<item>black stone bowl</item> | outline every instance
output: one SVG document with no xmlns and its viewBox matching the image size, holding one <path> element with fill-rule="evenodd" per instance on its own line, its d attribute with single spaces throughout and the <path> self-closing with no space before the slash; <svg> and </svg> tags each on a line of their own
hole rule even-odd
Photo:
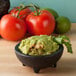
<svg viewBox="0 0 76 76">
<path fill-rule="evenodd" d="M 33 68 L 35 73 L 38 73 L 40 69 L 50 67 L 54 67 L 55 68 L 57 64 L 57 62 L 60 58 L 62 56 L 63 50 L 63 48 L 64 50 L 63 45 L 59 45 L 59 49 L 55 52 L 49 55 L 41 56 L 34 56 L 26 55 L 21 52 L 20 51 L 18 48 L 18 47 L 20 43 L 16 45 L 15 48 L 15 52 L 18 59 L 22 62 L 23 66 L 28 66 Z"/>
</svg>

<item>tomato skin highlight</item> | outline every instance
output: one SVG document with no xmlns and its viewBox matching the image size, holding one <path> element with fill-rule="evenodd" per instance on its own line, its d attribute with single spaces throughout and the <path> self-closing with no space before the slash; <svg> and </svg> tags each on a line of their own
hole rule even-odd
<svg viewBox="0 0 76 76">
<path fill-rule="evenodd" d="M 5 15 L 4 15 L 1 20 L 0 30 L 1 34 L 2 37 L 7 40 L 13 40 L 11 41 L 18 40 L 19 40 L 23 38 L 26 33 L 26 25 L 23 20 L 19 19 L 18 18 L 13 16 L 9 14 Z"/>
<path fill-rule="evenodd" d="M 34 12 L 33 12 L 27 16 L 26 21 L 28 32 L 33 35 L 51 35 L 49 34 L 53 33 L 55 26 L 55 20 L 52 14 L 51 14 L 47 11 L 46 10 L 42 10 L 40 14 L 37 16 L 35 16 Z"/>
<path fill-rule="evenodd" d="M 27 15 L 31 13 L 31 10 L 28 8 L 23 9 L 25 10 L 21 10 L 19 16 L 22 16 L 20 18 L 24 20 L 26 19 Z M 16 7 L 12 9 L 9 13 L 10 14 L 14 14 L 16 17 L 19 11 L 16 10 L 20 8 L 21 7 Z"/>
</svg>

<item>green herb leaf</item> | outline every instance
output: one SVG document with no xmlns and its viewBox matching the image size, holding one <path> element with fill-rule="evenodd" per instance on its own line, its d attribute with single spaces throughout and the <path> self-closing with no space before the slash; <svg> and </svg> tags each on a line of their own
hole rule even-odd
<svg viewBox="0 0 76 76">
<path fill-rule="evenodd" d="M 69 53 L 74 53 L 72 51 L 71 42 L 70 44 L 70 39 L 66 36 L 62 35 L 64 36 L 60 36 L 56 37 L 54 36 L 52 37 L 54 41 L 58 43 L 59 44 L 64 44 L 66 47 Z"/>
<path fill-rule="evenodd" d="M 71 44 L 68 42 L 63 42 L 67 48 L 67 49 L 69 53 L 73 53 L 72 50 Z"/>
</svg>

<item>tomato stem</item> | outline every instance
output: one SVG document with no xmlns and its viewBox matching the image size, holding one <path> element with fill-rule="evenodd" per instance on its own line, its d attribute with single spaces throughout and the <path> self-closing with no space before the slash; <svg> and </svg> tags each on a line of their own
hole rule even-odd
<svg viewBox="0 0 76 76">
<path fill-rule="evenodd" d="M 18 9 L 19 13 L 18 11 L 17 18 L 19 18 L 19 15 L 22 9 L 23 11 L 25 8 L 32 7 L 34 8 L 36 12 L 36 16 L 40 15 L 39 14 L 39 11 L 37 10 L 41 9 L 37 6 L 33 4 L 29 4 L 31 5 L 24 6 L 20 6 L 20 9 Z"/>
<path fill-rule="evenodd" d="M 29 5 L 34 8 L 36 12 L 36 14 L 34 15 L 38 16 L 39 14 L 38 9 L 39 11 L 39 7 L 35 6 L 37 5 L 31 4 Z"/>
<path fill-rule="evenodd" d="M 20 7 L 18 14 L 17 13 L 17 18 L 19 18 L 20 11 L 22 10 Z"/>
</svg>

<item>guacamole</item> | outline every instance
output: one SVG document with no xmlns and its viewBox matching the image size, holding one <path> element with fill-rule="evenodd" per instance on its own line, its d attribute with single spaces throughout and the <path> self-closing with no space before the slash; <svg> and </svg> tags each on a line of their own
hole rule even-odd
<svg viewBox="0 0 76 76">
<path fill-rule="evenodd" d="M 53 41 L 52 36 L 42 35 L 38 36 L 32 36 L 26 39 L 22 40 L 18 48 L 19 48 L 20 51 L 25 54 L 30 55 L 47 55 L 52 53 L 56 51 L 58 51 L 56 50 L 60 47 L 59 46 L 56 42 Z"/>
</svg>

